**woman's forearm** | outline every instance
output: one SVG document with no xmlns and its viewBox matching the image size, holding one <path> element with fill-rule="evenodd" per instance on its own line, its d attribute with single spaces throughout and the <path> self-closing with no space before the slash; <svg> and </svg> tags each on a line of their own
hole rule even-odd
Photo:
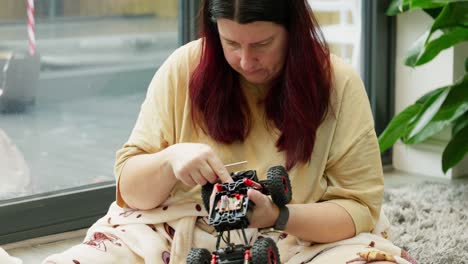
<svg viewBox="0 0 468 264">
<path fill-rule="evenodd" d="M 231 177 L 224 165 L 209 145 L 197 143 L 177 143 L 166 148 L 154 154 L 144 154 L 132 157 L 125 162 L 122 169 L 119 186 L 122 198 L 130 207 L 145 210 L 152 209 L 163 203 L 168 197 L 177 181 L 180 181 L 187 186 L 194 187 L 198 185 L 204 185 L 208 182 L 214 183 L 219 180 L 222 182 L 228 182 L 232 181 Z"/>
<path fill-rule="evenodd" d="M 166 200 L 175 184 L 177 182 L 168 159 L 167 149 L 153 154 L 143 154 L 132 157 L 124 164 L 120 177 L 120 190 L 123 200 L 131 207 L 135 209 L 147 210 L 155 208 L 161 204 Z"/>
<path fill-rule="evenodd" d="M 307 241 L 322 243 L 329 243 L 349 238 L 355 235 L 355 228 L 354 223 L 351 217 L 344 208 L 336 204 L 329 202 L 321 202 L 323 203 L 303 204 L 293 204 L 287 205 L 290 212 L 290 216 L 285 231 L 297 237 Z"/>
</svg>

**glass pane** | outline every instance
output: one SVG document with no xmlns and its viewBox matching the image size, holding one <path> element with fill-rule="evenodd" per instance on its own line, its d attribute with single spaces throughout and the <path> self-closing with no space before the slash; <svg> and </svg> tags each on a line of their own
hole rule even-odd
<svg viewBox="0 0 468 264">
<path fill-rule="evenodd" d="M 315 14 L 324 34 L 326 40 L 330 46 L 331 52 L 341 57 L 354 66 L 357 71 L 361 73 L 361 60 L 360 56 L 361 46 L 361 40 L 362 36 L 361 31 L 361 23 L 362 19 L 361 12 L 361 8 L 362 0 L 308 0 L 309 3 Z"/>
<path fill-rule="evenodd" d="M 128 138 L 137 116 L 138 110 L 152 76 L 163 61 L 178 46 L 177 35 L 177 0 L 37 0 L 27 5 L 28 0 L 0 0 L 0 200 L 59 190 L 96 183 L 114 181 L 113 168 L 115 153 Z"/>
</svg>

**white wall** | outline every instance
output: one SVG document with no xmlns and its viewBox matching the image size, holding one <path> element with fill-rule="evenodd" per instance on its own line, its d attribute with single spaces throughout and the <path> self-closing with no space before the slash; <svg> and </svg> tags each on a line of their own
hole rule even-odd
<svg viewBox="0 0 468 264">
<path fill-rule="evenodd" d="M 451 84 L 461 76 L 464 72 L 464 60 L 468 55 L 468 43 L 444 51 L 429 63 L 415 68 L 411 68 L 404 65 L 404 61 L 406 53 L 412 46 L 412 45 L 430 26 L 433 19 L 421 11 L 412 11 L 414 12 L 404 13 L 397 16 L 397 34 L 395 78 L 395 113 L 399 113 L 406 107 L 427 92 L 439 87 Z M 393 164 L 396 169 L 404 171 L 423 175 L 450 178 L 468 174 L 468 157 L 460 165 L 449 171 L 444 175 L 441 168 L 441 156 L 450 135 L 450 130 L 448 129 L 440 134 L 430 139 L 426 143 L 415 145 L 405 145 L 398 141 L 394 146 L 393 151 Z"/>
</svg>

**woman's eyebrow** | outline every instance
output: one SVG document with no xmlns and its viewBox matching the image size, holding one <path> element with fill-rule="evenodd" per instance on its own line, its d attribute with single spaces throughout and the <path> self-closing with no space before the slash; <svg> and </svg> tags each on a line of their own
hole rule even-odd
<svg viewBox="0 0 468 264">
<path fill-rule="evenodd" d="M 256 45 L 271 41 L 274 37 L 275 36 L 271 36 L 265 39 L 254 43 L 252 43 L 252 45 Z"/>
<path fill-rule="evenodd" d="M 262 43 L 267 42 L 273 39 L 274 37 L 275 36 L 272 36 L 268 37 L 264 39 L 254 43 L 249 44 L 251 45 L 257 45 Z M 234 43 L 238 43 L 236 42 L 237 41 L 231 40 L 225 37 L 220 35 L 222 39 L 223 39 L 228 42 Z"/>
</svg>

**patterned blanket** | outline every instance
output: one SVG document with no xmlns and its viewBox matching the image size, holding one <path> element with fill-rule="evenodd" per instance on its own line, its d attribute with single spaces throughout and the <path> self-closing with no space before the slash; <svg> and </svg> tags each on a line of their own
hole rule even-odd
<svg viewBox="0 0 468 264">
<path fill-rule="evenodd" d="M 42 263 L 47 264 L 72 263 L 78 264 L 93 263 L 160 263 L 164 264 L 173 263 L 185 263 L 187 255 L 192 247 L 206 248 L 210 250 L 215 250 L 215 230 L 207 224 L 207 214 L 200 204 L 194 203 L 187 203 L 163 206 L 152 210 L 143 211 L 121 208 L 113 203 L 106 215 L 95 223 L 88 231 L 83 243 L 75 246 L 65 252 L 50 256 Z M 404 264 L 417 263 L 405 251 L 392 244 L 388 238 L 389 223 L 383 213 L 373 233 L 363 233 L 349 239 L 329 244 L 313 244 L 288 235 L 271 230 L 262 230 L 250 229 L 246 231 L 248 240 L 252 242 L 258 238 L 268 236 L 275 240 L 279 249 L 282 263 L 348 263 L 355 264 L 368 263 L 381 260 L 395 263 Z M 242 242 L 240 235 L 233 232 L 233 242 Z"/>
</svg>

